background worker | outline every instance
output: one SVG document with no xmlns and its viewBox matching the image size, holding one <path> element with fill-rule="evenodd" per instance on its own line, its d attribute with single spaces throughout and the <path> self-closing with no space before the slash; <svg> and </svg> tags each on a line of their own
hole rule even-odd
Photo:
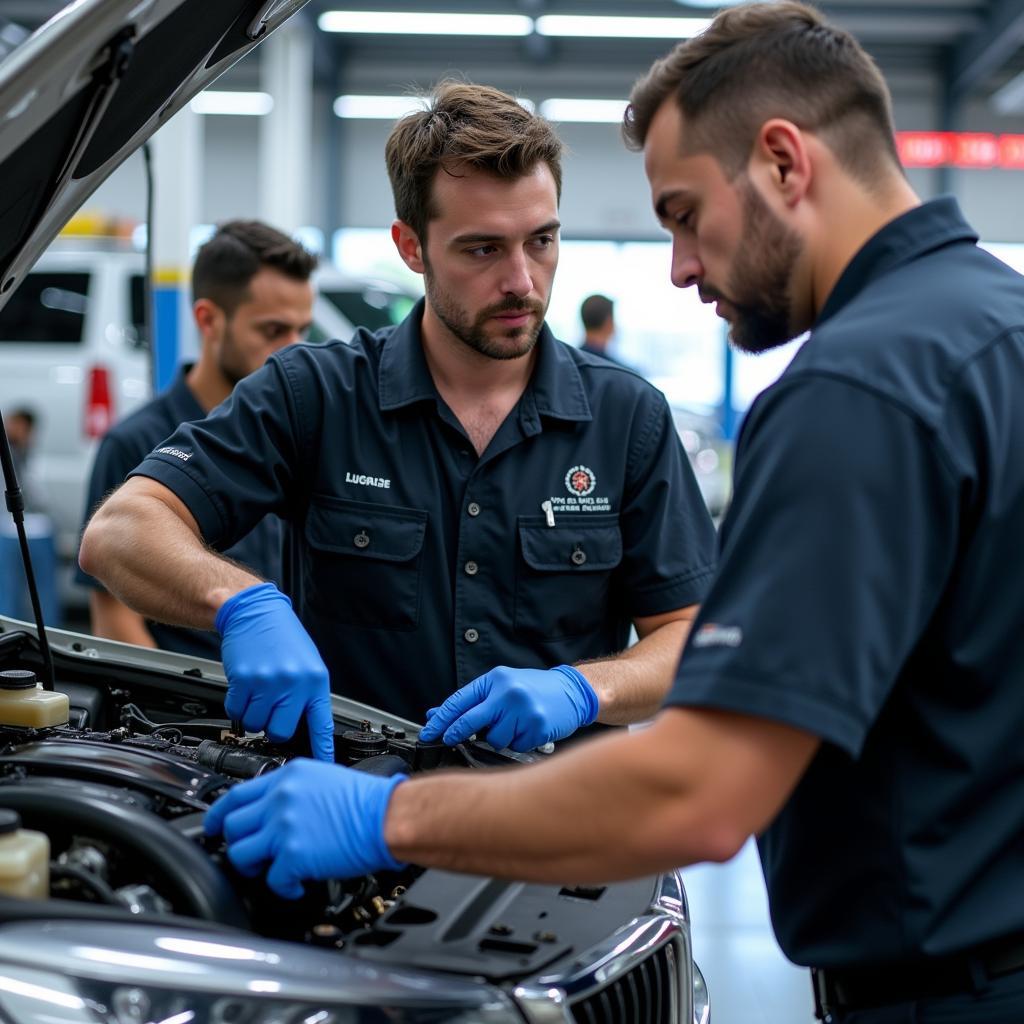
<svg viewBox="0 0 1024 1024">
<path fill-rule="evenodd" d="M 620 362 L 608 353 L 608 348 L 615 334 L 614 305 L 612 300 L 601 294 L 593 294 L 584 299 L 580 308 L 580 315 L 584 331 L 584 339 L 580 347 L 582 351 L 611 360 L 613 362 Z"/>
<path fill-rule="evenodd" d="M 280 231 L 254 219 L 224 222 L 198 251 L 192 270 L 193 318 L 199 335 L 199 357 L 195 363 L 184 365 L 169 388 L 108 430 L 99 446 L 90 476 L 82 527 L 103 498 L 123 483 L 130 472 L 182 423 L 200 419 L 229 396 L 237 382 L 261 367 L 272 353 L 301 339 L 311 323 L 314 293 L 310 279 L 318 259 Z M 211 633 L 146 619 L 106 590 L 96 579 L 79 569 L 75 581 L 90 588 L 91 630 L 97 636 L 214 659 L 220 658 L 218 638 Z M 256 521 L 251 530 L 224 552 L 224 556 L 246 566 L 263 579 L 280 581 L 283 533 L 277 516 L 270 515 Z"/>
<path fill-rule="evenodd" d="M 424 278 L 426 297 L 398 328 L 357 332 L 352 343 L 293 347 L 237 386 L 232 400 L 201 423 L 184 426 L 101 507 L 84 534 L 81 563 L 143 615 L 221 632 L 230 716 L 281 740 L 306 716 L 318 757 L 333 757 L 328 678 L 335 691 L 414 719 L 472 680 L 500 711 L 491 742 L 526 750 L 594 722 L 619 723 L 654 713 L 671 683 L 679 652 L 714 564 L 714 531 L 662 395 L 636 376 L 557 341 L 544 324 L 558 257 L 561 145 L 551 126 L 502 92 L 465 83 L 442 83 L 429 108 L 399 121 L 388 140 L 386 158 L 398 215 L 391 232 L 402 260 Z M 207 549 L 232 543 L 269 511 L 287 520 L 290 573 L 283 593 Z M 640 641 L 623 654 L 632 624 Z"/>
<path fill-rule="evenodd" d="M 45 509 L 45 501 L 36 491 L 32 478 L 30 461 L 36 435 L 37 417 L 34 411 L 24 406 L 13 410 L 5 415 L 3 425 L 8 437 L 13 467 L 23 493 L 23 501 L 27 511 L 39 511 Z"/>
<path fill-rule="evenodd" d="M 1024 404 L 1024 279 L 982 250 L 951 197 L 921 204 L 904 177 L 896 152 L 888 92 L 876 67 L 853 38 L 801 4 L 782 2 L 729 9 L 658 64 L 634 89 L 626 128 L 643 153 L 655 209 L 673 239 L 672 281 L 696 289 L 728 320 L 733 343 L 754 352 L 812 332 L 787 369 L 749 412 L 738 444 L 735 497 L 723 525 L 720 562 L 665 708 L 649 729 L 595 740 L 537 766 L 497 773 L 456 772 L 390 780 L 303 760 L 229 791 L 208 813 L 207 829 L 226 835 L 231 861 L 293 897 L 305 878 L 354 875 L 400 861 L 523 879 L 597 882 L 732 856 L 749 836 L 758 835 L 776 936 L 792 960 L 813 967 L 823 1017 L 848 1024 L 1001 1024 L 1024 1019 L 1024 594 L 1015 558 L 1024 522 Z M 291 834 L 286 821 L 318 824 Z"/>
</svg>

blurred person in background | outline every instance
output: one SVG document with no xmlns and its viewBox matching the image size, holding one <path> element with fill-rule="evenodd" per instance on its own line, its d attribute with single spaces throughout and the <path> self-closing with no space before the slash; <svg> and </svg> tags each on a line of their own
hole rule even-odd
<svg viewBox="0 0 1024 1024">
<path fill-rule="evenodd" d="M 602 294 L 591 294 L 581 304 L 580 315 L 584 330 L 584 339 L 580 347 L 582 351 L 604 358 L 621 365 L 622 361 L 609 353 L 608 349 L 615 335 L 614 301 Z"/>
<path fill-rule="evenodd" d="M 226 221 L 199 250 L 192 271 L 193 317 L 201 340 L 198 362 L 184 365 L 170 388 L 109 430 L 99 447 L 90 479 L 83 524 L 94 509 L 155 448 L 183 423 L 201 419 L 229 396 L 238 382 L 263 366 L 270 355 L 301 339 L 311 324 L 314 292 L 310 279 L 318 259 L 279 230 L 257 220 Z M 219 660 L 219 641 L 215 634 L 151 621 L 125 605 L 91 576 L 78 569 L 75 580 L 90 589 L 91 630 L 97 636 Z M 280 519 L 268 514 L 223 554 L 267 580 L 281 580 L 282 534 Z"/>
<path fill-rule="evenodd" d="M 36 414 L 29 408 L 18 408 L 4 417 L 4 426 L 9 442 L 13 466 L 25 500 L 25 506 L 28 511 L 41 511 L 44 503 L 31 481 L 29 461 L 37 424 Z"/>
</svg>

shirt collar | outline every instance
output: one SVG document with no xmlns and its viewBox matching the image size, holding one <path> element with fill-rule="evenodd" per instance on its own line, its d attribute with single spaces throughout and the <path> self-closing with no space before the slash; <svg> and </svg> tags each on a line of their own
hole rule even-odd
<svg viewBox="0 0 1024 1024">
<path fill-rule="evenodd" d="M 176 423 L 183 423 L 205 418 L 206 414 L 186 382 L 186 377 L 194 364 L 184 364 L 165 393 L 165 399 Z"/>
<path fill-rule="evenodd" d="M 379 403 L 382 411 L 389 411 L 422 401 L 436 401 L 438 394 L 427 365 L 422 346 L 421 323 L 425 302 L 421 299 L 402 323 L 395 327 L 383 344 L 379 376 Z M 545 323 L 537 341 L 538 356 L 530 383 L 524 396 L 535 407 L 538 414 L 568 421 L 588 421 L 592 419 L 591 410 L 578 369 L 566 345 L 557 340 Z"/>
<path fill-rule="evenodd" d="M 958 242 L 976 243 L 979 237 L 966 221 L 955 198 L 944 196 L 915 207 L 884 226 L 859 250 L 844 270 L 828 297 L 815 326 L 819 326 L 837 313 L 875 280 L 899 266 L 936 249 Z"/>
</svg>

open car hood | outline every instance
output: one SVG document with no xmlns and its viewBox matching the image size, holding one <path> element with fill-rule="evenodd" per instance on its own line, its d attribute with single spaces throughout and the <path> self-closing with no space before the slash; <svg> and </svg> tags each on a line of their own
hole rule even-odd
<svg viewBox="0 0 1024 1024">
<path fill-rule="evenodd" d="M 0 65 L 0 307 L 49 243 L 101 182 L 180 108 L 299 9 L 308 0 L 77 0 L 53 17 Z"/>
</svg>

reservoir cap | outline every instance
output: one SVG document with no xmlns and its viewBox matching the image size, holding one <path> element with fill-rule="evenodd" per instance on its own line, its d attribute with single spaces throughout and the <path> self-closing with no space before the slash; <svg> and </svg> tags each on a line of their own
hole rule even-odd
<svg viewBox="0 0 1024 1024">
<path fill-rule="evenodd" d="M 35 673 L 28 670 L 14 670 L 0 671 L 0 690 L 18 690 L 35 688 L 37 682 Z"/>
<path fill-rule="evenodd" d="M 6 835 L 17 831 L 21 826 L 21 821 L 19 813 L 15 810 L 4 808 L 0 808 L 0 835 Z"/>
</svg>

